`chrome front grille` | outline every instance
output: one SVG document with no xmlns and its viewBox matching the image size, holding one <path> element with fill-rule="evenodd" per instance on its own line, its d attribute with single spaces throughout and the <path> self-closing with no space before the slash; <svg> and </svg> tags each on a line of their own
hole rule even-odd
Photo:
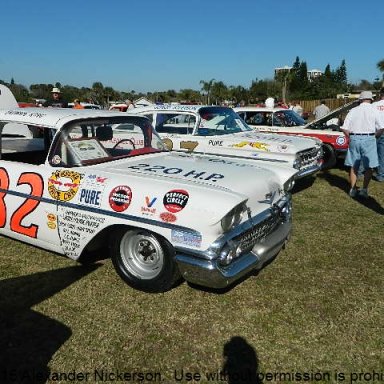
<svg viewBox="0 0 384 384">
<path fill-rule="evenodd" d="M 232 239 L 240 244 L 241 253 L 246 253 L 251 251 L 254 246 L 265 238 L 266 238 L 268 234 L 272 232 L 275 227 L 281 222 L 281 217 L 278 209 L 272 211 L 272 214 L 264 220 L 235 238 Z"/>
<path fill-rule="evenodd" d="M 314 147 L 304 151 L 299 152 L 298 156 L 300 160 L 301 168 L 304 167 L 310 166 L 317 163 L 320 160 L 321 156 L 321 148 Z"/>
</svg>

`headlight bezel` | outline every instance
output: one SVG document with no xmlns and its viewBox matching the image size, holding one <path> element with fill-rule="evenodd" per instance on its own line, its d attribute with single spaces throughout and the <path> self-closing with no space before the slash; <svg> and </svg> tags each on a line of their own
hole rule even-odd
<svg viewBox="0 0 384 384">
<path fill-rule="evenodd" d="M 246 204 L 245 203 L 241 203 L 228 212 L 221 220 L 221 228 L 224 234 L 225 233 L 229 231 L 238 225 L 242 220 L 244 215 L 247 210 Z"/>
<path fill-rule="evenodd" d="M 302 160 L 298 154 L 296 154 L 296 157 L 294 161 L 293 160 L 293 165 L 292 165 L 294 169 L 300 170 L 302 166 Z"/>
<path fill-rule="evenodd" d="M 284 192 L 286 193 L 290 192 L 293 188 L 295 184 L 295 179 L 292 177 L 288 179 L 283 185 Z"/>
</svg>

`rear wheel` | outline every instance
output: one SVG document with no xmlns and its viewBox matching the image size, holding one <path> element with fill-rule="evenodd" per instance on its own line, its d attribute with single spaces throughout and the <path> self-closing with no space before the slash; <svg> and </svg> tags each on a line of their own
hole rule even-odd
<svg viewBox="0 0 384 384">
<path fill-rule="evenodd" d="M 163 292 L 171 289 L 180 277 L 180 274 L 174 259 L 174 249 L 166 240 L 158 237 L 149 231 L 141 229 L 131 229 L 121 228 L 112 236 L 110 248 L 112 261 L 115 268 L 120 277 L 129 285 L 133 288 L 148 292 Z"/>
<path fill-rule="evenodd" d="M 335 151 L 333 147 L 329 144 L 323 144 L 322 148 L 323 150 L 323 160 L 324 160 L 322 168 L 324 169 L 328 169 L 333 167 L 336 165 L 337 159 Z"/>
</svg>

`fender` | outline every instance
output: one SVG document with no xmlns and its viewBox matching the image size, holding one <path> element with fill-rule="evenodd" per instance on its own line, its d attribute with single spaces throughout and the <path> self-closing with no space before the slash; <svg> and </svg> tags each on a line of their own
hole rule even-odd
<svg viewBox="0 0 384 384">
<path fill-rule="evenodd" d="M 9 88 L 2 84 L 0 84 L 0 109 L 10 109 L 19 108 L 19 106 L 13 94 Z"/>
</svg>

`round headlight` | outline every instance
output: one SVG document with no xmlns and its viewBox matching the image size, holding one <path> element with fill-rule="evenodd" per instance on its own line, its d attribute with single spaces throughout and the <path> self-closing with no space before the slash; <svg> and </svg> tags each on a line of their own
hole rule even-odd
<svg viewBox="0 0 384 384">
<path fill-rule="evenodd" d="M 226 232 L 230 230 L 239 224 L 241 221 L 246 208 L 244 204 L 240 204 L 231 210 L 228 214 L 223 217 L 221 221 L 221 225 L 223 232 Z"/>
<path fill-rule="evenodd" d="M 298 169 L 300 169 L 302 165 L 302 162 L 300 158 L 298 157 L 297 156 L 293 163 L 293 168 Z"/>
<path fill-rule="evenodd" d="M 288 179 L 284 184 L 284 192 L 289 192 L 293 187 L 295 183 L 295 180 L 292 178 Z"/>
<path fill-rule="evenodd" d="M 235 218 L 233 213 L 232 211 L 225 215 L 221 221 L 221 225 L 223 232 L 226 232 L 230 230 L 233 226 Z"/>
</svg>

